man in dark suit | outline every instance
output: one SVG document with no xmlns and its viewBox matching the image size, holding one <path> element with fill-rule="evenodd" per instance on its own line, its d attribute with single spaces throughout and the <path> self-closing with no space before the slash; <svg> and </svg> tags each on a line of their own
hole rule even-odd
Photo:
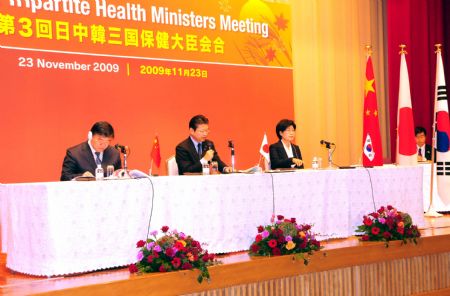
<svg viewBox="0 0 450 296">
<path fill-rule="evenodd" d="M 178 167 L 179 174 L 182 175 L 186 173 L 201 173 L 202 171 L 203 165 L 207 164 L 213 161 L 217 161 L 219 171 L 227 173 L 232 171 L 232 168 L 227 166 L 220 158 L 214 146 L 213 142 L 206 139 L 209 132 L 209 121 L 204 115 L 196 115 L 189 121 L 189 128 L 190 136 L 176 146 L 176 160 Z"/>
<path fill-rule="evenodd" d="M 431 161 L 432 157 L 432 149 L 431 145 L 427 144 L 426 143 L 426 129 L 420 126 L 415 127 L 415 137 L 416 137 L 418 161 Z"/>
<path fill-rule="evenodd" d="M 301 154 L 299 146 L 294 144 L 293 143 L 295 136 L 296 125 L 294 121 L 287 119 L 283 119 L 277 124 L 276 129 L 276 133 L 279 141 L 271 145 L 270 145 L 269 149 L 271 165 L 271 169 L 288 168 L 304 168 Z"/>
<path fill-rule="evenodd" d="M 108 165 L 113 165 L 115 169 L 120 169 L 121 165 L 120 152 L 109 145 L 114 138 L 114 128 L 107 122 L 96 122 L 91 129 L 92 136 L 89 140 L 68 149 L 62 165 L 61 181 L 67 181 L 79 176 L 94 176 L 96 167 L 100 164 L 105 172 Z"/>
</svg>

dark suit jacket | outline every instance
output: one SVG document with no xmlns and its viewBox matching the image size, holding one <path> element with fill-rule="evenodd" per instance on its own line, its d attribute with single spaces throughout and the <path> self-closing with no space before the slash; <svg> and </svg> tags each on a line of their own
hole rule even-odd
<svg viewBox="0 0 450 296">
<path fill-rule="evenodd" d="M 97 166 L 93 155 L 88 142 L 84 142 L 68 149 L 67 150 L 66 155 L 64 159 L 62 167 L 62 171 L 60 181 L 67 181 L 79 176 L 88 171 L 95 175 L 95 170 Z M 121 168 L 121 162 L 120 155 L 119 151 L 110 146 L 103 151 L 102 166 L 105 172 L 108 165 L 113 165 L 115 170 Z"/>
<path fill-rule="evenodd" d="M 281 141 L 279 141 L 269 146 L 270 153 L 271 169 L 286 168 L 291 168 L 292 163 L 292 158 L 288 158 L 287 154 Z M 294 157 L 302 160 L 300 149 L 298 145 L 291 144 Z M 295 168 L 304 168 L 303 163 L 302 166 Z"/>
<path fill-rule="evenodd" d="M 190 137 L 180 143 L 176 147 L 176 160 L 178 167 L 179 174 L 182 175 L 185 173 L 202 173 L 202 165 L 200 161 L 201 157 L 199 157 L 197 150 L 192 141 Z M 212 161 L 218 161 L 219 171 L 222 172 L 223 168 L 227 166 L 220 158 L 216 150 L 212 141 L 206 140 L 202 143 L 202 158 L 207 151 L 207 147 L 215 151 Z"/>
<path fill-rule="evenodd" d="M 431 145 L 427 144 L 425 144 L 425 153 L 424 157 L 425 156 L 427 160 L 431 161 L 432 157 L 432 149 Z"/>
</svg>

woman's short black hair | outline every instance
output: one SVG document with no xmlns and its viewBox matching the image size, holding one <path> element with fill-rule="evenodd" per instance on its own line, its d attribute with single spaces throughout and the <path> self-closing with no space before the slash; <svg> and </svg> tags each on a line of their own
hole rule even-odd
<svg viewBox="0 0 450 296">
<path fill-rule="evenodd" d="M 281 140 L 282 136 L 281 138 L 280 132 L 284 132 L 285 130 L 291 126 L 293 126 L 294 130 L 296 130 L 296 125 L 294 121 L 292 120 L 287 119 L 283 119 L 279 121 L 276 127 L 276 133 L 277 137 Z"/>
</svg>

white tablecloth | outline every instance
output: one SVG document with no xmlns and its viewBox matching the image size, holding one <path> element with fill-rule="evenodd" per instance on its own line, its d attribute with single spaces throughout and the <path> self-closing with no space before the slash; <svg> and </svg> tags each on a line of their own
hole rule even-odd
<svg viewBox="0 0 450 296">
<path fill-rule="evenodd" d="M 166 225 L 192 235 L 198 240 L 208 244 L 207 248 L 211 253 L 247 250 L 256 233 L 256 226 L 269 223 L 274 204 L 276 213 L 297 218 L 299 222 L 314 223 L 314 230 L 324 238 L 352 236 L 357 225 L 361 224 L 362 216 L 374 210 L 370 180 L 373 185 L 375 207 L 390 204 L 411 214 L 416 224 L 423 225 L 422 176 L 422 167 L 396 168 L 385 168 L 342 170 L 305 170 L 300 172 L 272 174 L 156 177 L 151 179 L 155 189 L 151 229 L 158 229 Z M 7 248 L 7 267 L 23 273 L 48 276 L 81 272 L 126 265 L 135 262 L 136 248 L 135 243 L 146 236 L 152 201 L 152 187 L 148 179 L 94 182 L 63 182 L 2 185 L 0 202 L 2 206 L 2 242 Z"/>
</svg>

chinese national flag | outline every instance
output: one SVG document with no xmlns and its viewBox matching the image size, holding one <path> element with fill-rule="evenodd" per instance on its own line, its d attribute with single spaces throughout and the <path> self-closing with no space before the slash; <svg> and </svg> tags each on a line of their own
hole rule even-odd
<svg viewBox="0 0 450 296">
<path fill-rule="evenodd" d="M 159 140 L 157 136 L 155 136 L 151 153 L 151 158 L 152 160 L 156 165 L 159 169 L 161 162 L 161 156 L 160 151 Z"/>
<path fill-rule="evenodd" d="M 366 69 L 365 94 L 364 101 L 363 128 L 363 167 L 382 166 L 383 164 L 382 145 L 381 138 L 378 115 L 377 98 L 375 88 L 375 80 L 373 72 L 373 66 L 371 56 L 369 55 L 367 60 Z"/>
</svg>

